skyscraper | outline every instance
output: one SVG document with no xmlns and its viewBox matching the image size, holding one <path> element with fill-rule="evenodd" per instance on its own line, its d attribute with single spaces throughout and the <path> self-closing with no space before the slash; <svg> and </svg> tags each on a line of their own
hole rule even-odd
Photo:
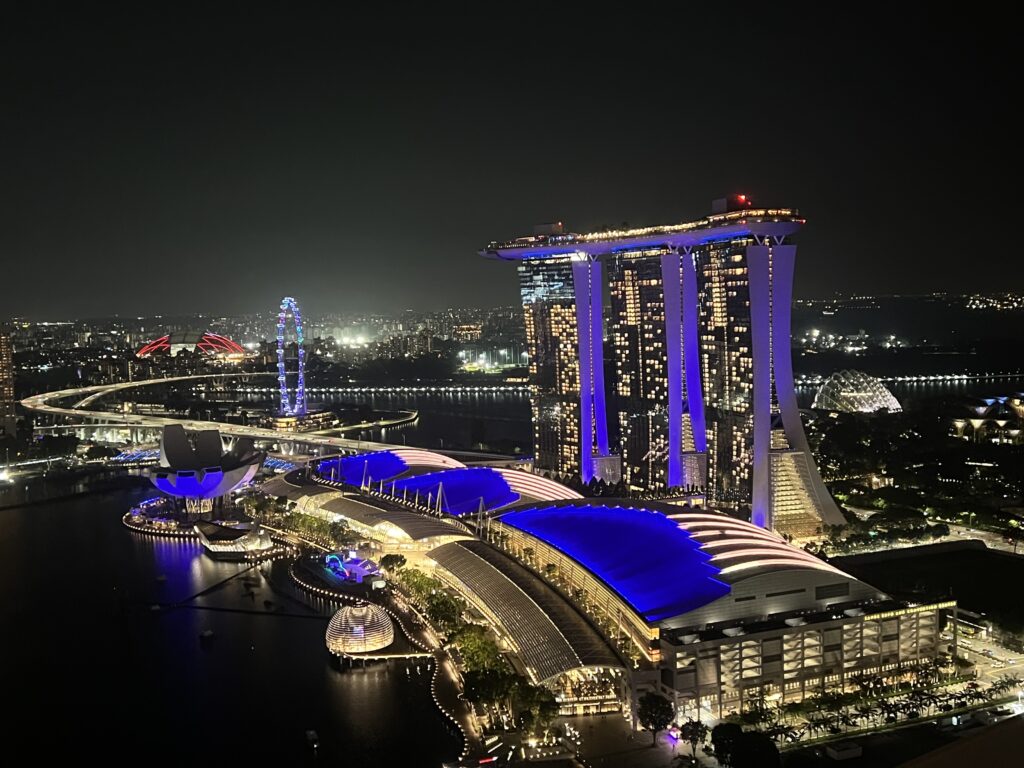
<svg viewBox="0 0 1024 768">
<path fill-rule="evenodd" d="M 591 426 L 565 418 L 552 430 L 554 409 L 542 407 L 551 377 L 545 368 L 557 349 L 560 367 L 571 372 L 584 353 L 590 356 L 579 369 L 594 370 L 600 355 L 600 292 L 593 287 L 601 272 L 599 259 L 608 260 L 611 307 L 609 326 L 615 371 L 612 384 L 624 478 L 638 490 L 663 490 L 682 486 L 703 487 L 709 503 L 748 512 L 753 523 L 801 538 L 815 534 L 824 523 L 841 523 L 843 519 L 813 464 L 796 404 L 790 353 L 790 316 L 795 247 L 790 240 L 805 222 L 794 209 L 755 209 L 744 196 L 716 201 L 711 216 L 682 224 L 583 234 L 549 231 L 487 247 L 485 254 L 519 261 L 531 365 L 537 467 L 553 467 L 552 452 L 609 457 L 589 436 Z M 597 425 L 606 419 L 595 375 L 585 382 L 564 375 L 555 389 L 566 403 L 579 401 Z M 567 324 L 557 334 L 537 312 L 541 296 L 551 306 L 555 295 Z M 575 362 L 570 337 L 574 321 L 579 337 Z M 583 344 L 583 326 L 589 325 L 589 343 Z M 575 270 L 586 271 L 586 281 L 578 280 Z M 571 272 L 575 290 L 567 288 Z"/>
<path fill-rule="evenodd" d="M 616 480 L 610 472 L 603 361 L 601 264 L 583 254 L 569 253 L 524 260 L 519 263 L 520 291 L 524 309 L 529 366 L 535 461 L 536 468 L 568 475 L 577 474 L 586 482 L 595 476 Z M 557 225 L 549 226 L 552 236 L 557 236 Z"/>
<path fill-rule="evenodd" d="M 15 395 L 14 385 L 13 352 L 9 335 L 0 327 L 0 436 L 14 434 L 16 426 Z"/>
<path fill-rule="evenodd" d="M 678 252 L 668 247 L 617 250 L 609 259 L 611 311 L 609 321 L 615 370 L 614 391 L 622 455 L 622 473 L 628 485 L 635 490 L 663 490 L 685 486 L 702 488 L 705 482 L 702 402 L 697 366 L 693 365 L 687 378 L 687 342 L 691 342 L 690 356 L 697 354 L 696 338 L 683 333 L 684 324 L 695 328 L 696 316 L 685 317 L 683 296 L 685 271 Z M 687 396 L 691 389 L 699 395 L 693 399 Z M 693 286 L 692 273 L 686 284 Z"/>
</svg>

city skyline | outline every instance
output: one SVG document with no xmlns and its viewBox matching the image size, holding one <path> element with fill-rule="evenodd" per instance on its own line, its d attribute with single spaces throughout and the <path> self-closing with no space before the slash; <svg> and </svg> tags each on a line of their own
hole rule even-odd
<svg viewBox="0 0 1024 768">
<path fill-rule="evenodd" d="M 684 220 L 709 198 L 744 192 L 764 206 L 800 199 L 811 224 L 804 236 L 806 258 L 794 291 L 797 297 L 829 296 L 836 286 L 867 291 L 882 270 L 892 291 L 935 291 L 955 282 L 968 291 L 990 287 L 992 273 L 960 269 L 976 238 L 969 227 L 946 227 L 935 240 L 919 235 L 941 222 L 980 220 L 997 201 L 1011 198 L 1012 179 L 1002 173 L 1004 100 L 991 100 L 975 84 L 998 85 L 997 47 L 983 48 L 979 31 L 933 14 L 890 16 L 884 29 L 853 18 L 844 33 L 820 33 L 817 13 L 765 17 L 763 26 L 730 27 L 727 42 L 718 34 L 727 21 L 699 12 L 684 46 L 650 45 L 641 57 L 578 56 L 544 42 L 423 39 L 399 28 L 386 43 L 335 39 L 333 18 L 288 20 L 211 14 L 201 29 L 182 19 L 61 17 L 42 22 L 27 12 L 8 24 L 10 65 L 1 77 L 10 101 L 0 133 L 4 169 L 0 248 L 13 283 L 45 281 L 45 290 L 8 294 L 3 314 L 78 317 L 109 313 L 238 312 L 270 304 L 283 294 L 302 296 L 310 313 L 388 305 L 418 309 L 513 302 L 515 289 L 473 253 L 490 236 L 512 237 L 543 221 L 562 220 L 573 231 Z M 386 287 L 376 277 L 380 263 L 392 264 Z M 1005 269 L 1000 282 L 1020 290 L 1014 271 Z M 108 273 L 126 290 L 111 292 Z"/>
<path fill-rule="evenodd" d="M 1010 25 L 936 7 L 737 6 L 562 15 L 557 7 L 382 8 L 220 3 L 12 9 L 0 36 L 0 416 L 0 597 L 11 623 L 0 639 L 11 708 L 4 732 L 9 753 L 205 764 L 663 768 L 676 764 L 768 768 L 947 765 L 969 753 L 1011 756 L 1024 712 L 1024 283 L 1010 247 L 988 233 L 1016 210 Z"/>
</svg>

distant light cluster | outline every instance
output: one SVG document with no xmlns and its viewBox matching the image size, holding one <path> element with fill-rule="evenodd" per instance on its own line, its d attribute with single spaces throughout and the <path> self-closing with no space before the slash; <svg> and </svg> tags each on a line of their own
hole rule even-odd
<svg viewBox="0 0 1024 768">
<path fill-rule="evenodd" d="M 866 333 L 850 334 L 838 334 L 826 333 L 816 328 L 805 331 L 799 338 L 797 345 L 807 351 L 835 350 L 850 354 L 855 354 L 872 349 L 888 349 L 901 348 L 909 346 L 907 341 L 899 339 L 895 334 L 871 335 Z"/>
<path fill-rule="evenodd" d="M 988 310 L 1011 311 L 1024 309 L 1024 295 L 1018 294 L 1007 293 L 1003 294 L 986 295 L 978 294 L 967 297 L 966 305 L 968 309 L 981 310 Z"/>
</svg>

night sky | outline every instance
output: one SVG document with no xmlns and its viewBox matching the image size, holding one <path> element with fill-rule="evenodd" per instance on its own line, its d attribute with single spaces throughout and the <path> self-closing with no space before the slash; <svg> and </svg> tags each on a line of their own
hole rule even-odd
<svg viewBox="0 0 1024 768">
<path fill-rule="evenodd" d="M 121 314 L 237 313 L 272 309 L 282 294 L 296 295 L 309 312 L 484 306 L 518 300 L 514 268 L 475 255 L 487 241 L 531 232 L 533 223 L 561 219 L 577 232 L 606 225 L 672 223 L 706 214 L 712 198 L 743 191 L 757 203 L 798 207 L 809 219 L 798 256 L 797 295 L 1023 289 L 1015 244 L 991 225 L 1016 219 L 1009 114 L 1019 86 L 1010 85 L 1002 40 L 961 16 L 885 15 L 861 5 L 808 7 L 771 4 L 764 15 L 745 15 L 736 5 L 718 16 L 661 10 L 636 19 L 618 13 L 600 28 L 553 18 L 543 6 L 506 19 L 481 6 L 479 18 L 408 19 L 395 4 L 374 20 L 355 14 L 301 15 L 302 4 L 278 4 L 276 13 L 254 16 L 255 3 L 196 6 L 170 4 L 137 16 L 90 7 L 88 14 L 6 15 L 0 35 L 0 315 L 53 319 Z"/>
</svg>

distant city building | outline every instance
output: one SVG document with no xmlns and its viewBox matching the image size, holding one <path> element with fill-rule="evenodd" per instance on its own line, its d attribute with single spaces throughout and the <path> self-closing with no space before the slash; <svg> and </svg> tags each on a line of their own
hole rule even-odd
<svg viewBox="0 0 1024 768">
<path fill-rule="evenodd" d="M 0 328 L 0 436 L 15 434 L 17 419 L 15 405 L 13 350 L 10 335 Z"/>
<path fill-rule="evenodd" d="M 850 370 L 844 370 L 833 373 L 819 389 L 811 406 L 816 409 L 851 413 L 900 412 L 902 408 L 899 402 L 888 389 L 883 382 L 860 371 Z"/>
<path fill-rule="evenodd" d="M 13 435 L 17 424 L 17 415 L 14 409 L 14 351 L 10 342 L 10 337 L 4 330 L 0 328 L 0 437 L 7 435 Z"/>
<path fill-rule="evenodd" d="M 456 341 L 467 342 L 476 341 L 480 339 L 483 333 L 482 326 L 478 323 L 470 323 L 461 325 L 452 328 L 452 336 Z"/>
<path fill-rule="evenodd" d="M 966 304 L 967 308 L 977 310 L 1017 311 L 1024 308 L 1024 295 L 1009 293 L 1004 294 L 984 295 L 972 295 L 967 298 Z"/>
<path fill-rule="evenodd" d="M 1009 445 L 1024 445 L 1024 392 L 1011 395 L 969 400 L 963 407 L 963 413 L 952 420 L 952 434 L 959 438 L 976 442 Z"/>
<path fill-rule="evenodd" d="M 482 254 L 518 262 L 526 328 L 533 407 L 535 466 L 539 469 L 606 479 L 618 476 L 608 442 L 608 415 L 605 404 L 600 258 L 608 261 L 611 308 L 609 326 L 614 367 L 613 391 L 621 444 L 621 471 L 631 487 L 644 491 L 704 487 L 709 501 L 718 506 L 749 511 L 753 522 L 799 538 L 814 536 L 824 524 L 840 524 L 844 520 L 814 466 L 796 404 L 791 361 L 790 316 L 796 246 L 789 242 L 805 222 L 794 209 L 756 209 L 741 195 L 714 202 L 715 213 L 700 220 L 671 225 L 576 234 L 548 230 L 507 242 L 492 242 Z"/>
</svg>

